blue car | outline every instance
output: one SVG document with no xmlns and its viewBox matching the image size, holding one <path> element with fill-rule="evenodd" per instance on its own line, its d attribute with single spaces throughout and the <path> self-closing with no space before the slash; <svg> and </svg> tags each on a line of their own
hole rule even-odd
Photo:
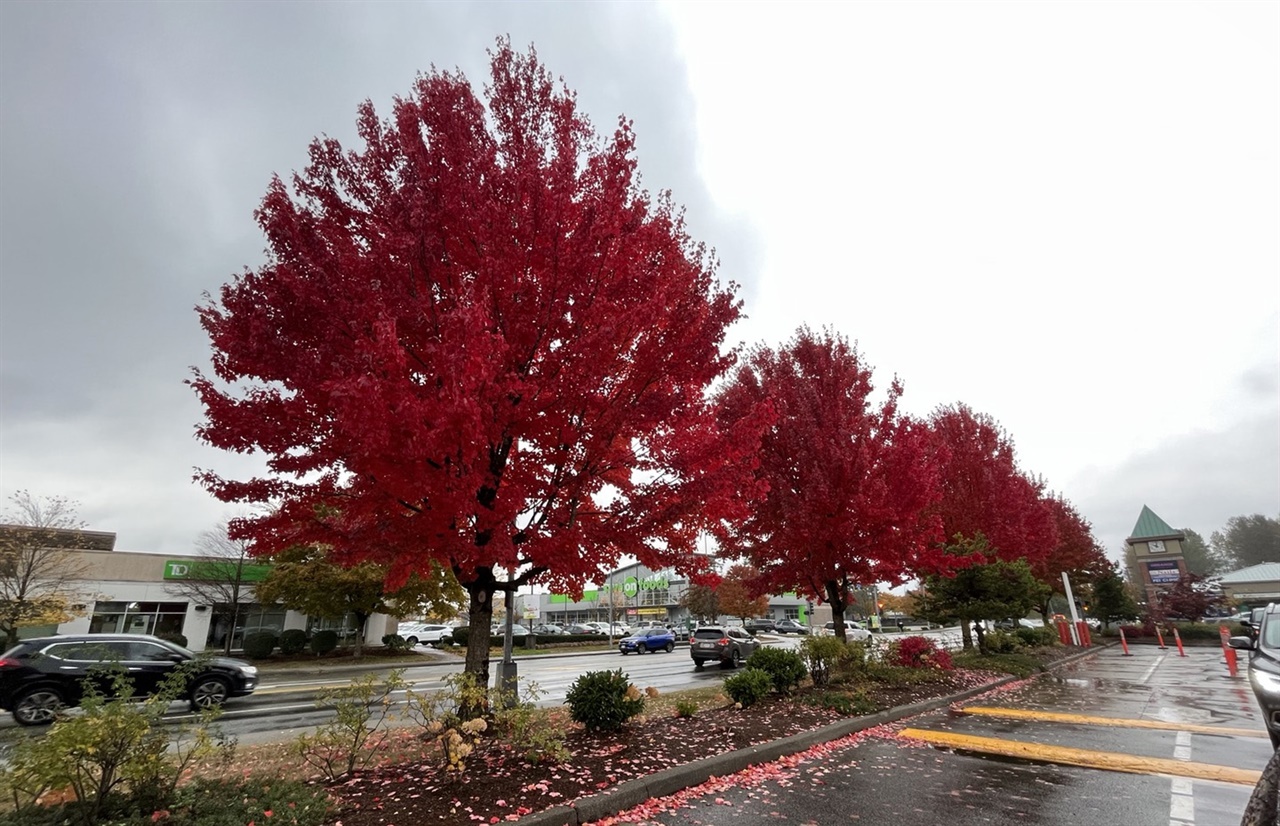
<svg viewBox="0 0 1280 826">
<path fill-rule="evenodd" d="M 650 628 L 638 631 L 619 641 L 619 652 L 624 655 L 632 652 L 643 653 L 650 653 L 662 650 L 669 653 L 675 649 L 675 636 L 673 630 L 660 628 Z"/>
</svg>

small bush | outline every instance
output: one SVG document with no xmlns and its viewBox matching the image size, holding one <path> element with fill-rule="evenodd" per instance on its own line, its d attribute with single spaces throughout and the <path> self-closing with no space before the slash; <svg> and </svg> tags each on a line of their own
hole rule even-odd
<svg viewBox="0 0 1280 826">
<path fill-rule="evenodd" d="M 987 632 L 983 635 L 982 646 L 983 652 L 989 654 L 1001 654 L 1014 652 L 1022 645 L 1021 636 L 997 630 Z M 1018 629 L 1022 631 L 1033 631 L 1036 629 Z"/>
<path fill-rule="evenodd" d="M 770 676 L 774 690 L 785 694 L 797 686 L 808 675 L 804 660 L 800 654 L 794 651 L 770 647 L 761 647 L 751 654 L 746 663 L 748 668 L 755 668 L 766 672 Z"/>
<path fill-rule="evenodd" d="M 315 703 L 318 708 L 333 710 L 334 714 L 332 721 L 317 728 L 313 734 L 301 734 L 294 745 L 295 753 L 307 764 L 319 770 L 326 780 L 331 781 L 350 774 L 373 759 L 388 736 L 384 725 L 391 717 L 391 696 L 407 687 L 400 669 L 388 673 L 383 681 L 378 684 L 378 675 L 372 674 L 352 678 L 347 686 L 322 690 Z"/>
<path fill-rule="evenodd" d="M 644 710 L 644 697 L 620 670 L 583 673 L 577 678 L 568 691 L 565 702 L 569 705 L 572 719 L 593 731 L 618 729 Z"/>
<path fill-rule="evenodd" d="M 310 641 L 310 645 L 312 652 L 319 656 L 329 653 L 336 649 L 338 644 L 338 637 L 337 632 L 331 629 L 316 631 L 312 636 Z"/>
<path fill-rule="evenodd" d="M 691 718 L 696 714 L 698 707 L 696 703 L 688 700 L 678 700 L 675 707 L 676 716 L 682 718 Z"/>
<path fill-rule="evenodd" d="M 308 643 L 306 632 L 301 629 L 287 629 L 281 633 L 279 641 L 279 648 L 282 654 L 287 655 L 295 655 L 300 653 L 306 649 Z"/>
<path fill-rule="evenodd" d="M 890 664 L 914 668 L 933 668 L 950 671 L 953 667 L 950 655 L 947 651 L 938 648 L 933 640 L 922 636 L 911 636 L 895 642 L 891 650 Z"/>
<path fill-rule="evenodd" d="M 802 640 L 800 646 L 800 655 L 807 665 L 810 676 L 815 685 L 825 685 L 829 682 L 838 681 L 860 668 L 866 661 L 866 645 L 859 642 L 847 643 L 835 636 L 809 636 Z"/>
<path fill-rule="evenodd" d="M 402 652 L 409 651 L 412 647 L 406 639 L 398 634 L 388 634 L 383 636 L 381 640 L 384 646 L 391 652 L 397 653 Z"/>
<path fill-rule="evenodd" d="M 558 763 L 567 761 L 570 757 L 562 727 L 553 725 L 547 725 L 546 712 L 538 709 L 536 703 L 545 694 L 534 682 L 526 682 L 524 686 L 523 696 L 513 696 L 502 688 L 494 689 L 491 705 L 495 733 L 505 738 L 529 763 Z M 656 689 L 649 688 L 646 693 L 651 697 L 656 696 Z"/>
<path fill-rule="evenodd" d="M 1011 653 L 982 655 L 974 652 L 966 652 L 953 657 L 955 666 L 967 669 L 993 671 L 1011 674 L 1024 678 L 1043 671 L 1043 667 L 1036 658 L 1024 653 Z"/>
<path fill-rule="evenodd" d="M 160 639 L 170 642 L 185 648 L 188 646 L 188 640 L 186 636 L 180 633 L 174 632 L 164 632 L 156 635 Z"/>
<path fill-rule="evenodd" d="M 1042 627 L 1028 628 L 1020 627 L 1014 631 L 1015 637 L 1026 647 L 1040 647 L 1051 646 L 1061 644 L 1056 629 L 1049 627 Z"/>
<path fill-rule="evenodd" d="M 723 683 L 724 690 L 734 702 L 746 707 L 753 705 L 767 696 L 771 691 L 773 684 L 773 678 L 768 672 L 752 667 L 748 667 L 739 673 L 725 679 Z"/>
<path fill-rule="evenodd" d="M 263 659 L 269 657 L 277 645 L 278 638 L 275 633 L 268 631 L 253 632 L 246 635 L 243 642 L 243 649 L 245 656 L 251 659 Z"/>
</svg>

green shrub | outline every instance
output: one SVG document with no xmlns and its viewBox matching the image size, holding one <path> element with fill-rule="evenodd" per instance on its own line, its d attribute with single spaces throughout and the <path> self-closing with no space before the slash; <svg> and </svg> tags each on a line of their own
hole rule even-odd
<svg viewBox="0 0 1280 826">
<path fill-rule="evenodd" d="M 751 654 L 746 662 L 747 668 L 755 668 L 766 672 L 770 676 L 774 690 L 785 694 L 797 686 L 808 674 L 803 657 L 797 652 L 780 648 L 768 647 L 761 647 Z"/>
<path fill-rule="evenodd" d="M 847 643 L 835 636 L 809 636 L 802 640 L 800 646 L 800 655 L 807 665 L 810 676 L 815 685 L 825 685 L 829 682 L 840 680 L 862 667 L 866 659 L 866 645 L 859 642 Z"/>
<path fill-rule="evenodd" d="M 453 644 L 465 647 L 468 643 L 470 628 L 465 626 L 453 628 L 451 633 Z"/>
<path fill-rule="evenodd" d="M 177 632 L 165 632 L 155 635 L 161 639 L 173 643 L 184 648 L 188 647 L 188 640 L 186 636 Z"/>
<path fill-rule="evenodd" d="M 306 632 L 301 629 L 287 629 L 282 632 L 279 639 L 279 647 L 282 654 L 287 655 L 294 655 L 300 653 L 306 649 L 308 640 Z"/>
<path fill-rule="evenodd" d="M 744 707 L 748 707 L 760 701 L 770 693 L 773 685 L 773 678 L 768 672 L 752 667 L 748 667 L 740 672 L 725 679 L 723 683 L 724 690 L 733 701 Z"/>
<path fill-rule="evenodd" d="M 86 679 L 79 713 L 58 718 L 43 737 L 25 738 L 16 744 L 0 772 L 0 782 L 13 803 L 15 823 L 35 823 L 43 817 L 35 801 L 47 790 L 71 789 L 72 800 L 56 808 L 61 814 L 58 823 L 98 824 L 104 815 L 119 810 L 155 811 L 166 807 L 174 799 L 179 778 L 196 763 L 216 757 L 220 751 L 225 762 L 233 751 L 212 727 L 220 709 L 205 710 L 191 724 L 163 725 L 162 718 L 169 705 L 184 695 L 187 683 L 198 665 L 189 662 L 174 670 L 162 681 L 156 693 L 139 703 L 133 700 L 133 683 L 119 667 L 103 669 L 98 673 L 110 690 L 104 694 L 97 679 Z"/>
<path fill-rule="evenodd" d="M 995 654 L 1012 653 L 1024 644 L 1020 636 L 998 630 L 988 631 L 983 635 L 982 646 L 984 653 Z M 1017 629 L 1021 631 L 1033 631 L 1036 629 Z"/>
<path fill-rule="evenodd" d="M 620 670 L 587 672 L 578 677 L 568 691 L 565 702 L 569 705 L 571 718 L 591 731 L 620 729 L 629 720 L 643 711 L 644 703 L 643 696 Z"/>
<path fill-rule="evenodd" d="M 313 734 L 301 734 L 295 744 L 295 751 L 304 762 L 319 770 L 327 780 L 332 781 L 348 775 L 371 760 L 388 736 L 383 724 L 391 718 L 391 695 L 406 688 L 402 670 L 393 670 L 380 684 L 376 673 L 353 677 L 348 685 L 321 691 L 315 706 L 335 712 L 332 721 L 317 728 Z"/>
<path fill-rule="evenodd" d="M 678 700 L 675 706 L 676 716 L 683 718 L 690 718 L 694 716 L 698 710 L 698 706 L 695 702 L 688 700 Z"/>
<path fill-rule="evenodd" d="M 245 656 L 251 659 L 261 659 L 269 657 L 277 645 L 278 638 L 275 633 L 268 631 L 260 631 L 245 635 L 243 642 L 243 649 Z"/>
<path fill-rule="evenodd" d="M 1014 632 L 1017 639 L 1024 645 L 1028 647 L 1034 647 L 1051 646 L 1061 644 L 1056 629 L 1048 627 L 1040 627 L 1032 628 L 1018 627 Z"/>
<path fill-rule="evenodd" d="M 491 710 L 494 732 L 508 741 L 513 748 L 530 763 L 557 763 L 567 761 L 571 756 L 565 744 L 565 733 L 558 727 L 545 725 L 545 713 L 537 708 L 537 703 L 544 694 L 534 682 L 523 683 L 523 693 L 517 689 L 516 696 L 500 687 L 492 690 Z"/>
<path fill-rule="evenodd" d="M 397 653 L 410 650 L 412 647 L 406 639 L 398 634 L 388 634 L 383 636 L 381 640 L 383 644 L 389 651 Z"/>
<path fill-rule="evenodd" d="M 337 632 L 331 629 L 315 631 L 310 640 L 310 645 L 312 652 L 319 656 L 331 652 L 337 648 L 338 640 Z"/>
</svg>

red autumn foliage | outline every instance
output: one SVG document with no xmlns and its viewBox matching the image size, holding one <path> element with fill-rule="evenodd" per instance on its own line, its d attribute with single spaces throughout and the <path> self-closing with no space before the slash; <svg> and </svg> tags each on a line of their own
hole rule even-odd
<svg viewBox="0 0 1280 826">
<path fill-rule="evenodd" d="M 1092 582 L 1112 569 L 1111 563 L 1093 535 L 1091 525 L 1069 502 L 1058 496 L 1050 496 L 1043 500 L 1053 515 L 1056 528 L 1057 543 L 1049 553 L 1037 559 L 1029 560 L 1034 574 L 1037 579 L 1056 591 L 1062 591 L 1062 573 L 1067 572 L 1074 586 Z M 1049 611 L 1048 599 L 1038 608 L 1047 619 Z"/>
<path fill-rule="evenodd" d="M 263 555 L 297 544 L 327 545 L 342 563 L 369 560 L 389 565 L 393 585 L 437 562 L 452 570 L 470 594 L 472 632 L 487 637 L 493 593 L 535 580 L 573 593 L 629 553 L 651 567 L 697 571 L 696 537 L 711 521 L 742 516 L 754 488 L 742 472 L 755 449 L 760 415 L 748 415 L 722 430 L 703 393 L 733 362 L 720 348 L 741 307 L 733 288 L 716 282 L 714 256 L 687 235 L 680 211 L 666 196 L 653 199 L 638 186 L 632 126 L 623 119 L 607 141 L 598 137 L 568 90 L 556 85 L 532 51 L 523 56 L 499 40 L 484 101 L 462 75 L 433 70 L 381 121 L 368 101 L 358 111 L 362 150 L 348 151 L 332 138 L 313 141 L 309 164 L 291 183 L 274 178 L 256 216 L 270 244 L 267 264 L 238 276 L 197 311 L 212 344 L 214 378 L 197 371 L 191 382 L 205 409 L 199 437 L 222 450 L 265 454 L 268 473 L 242 481 L 203 471 L 198 479 L 223 502 L 273 503 L 273 511 L 232 526 Z M 487 644 L 469 646 L 467 669 L 487 676 Z"/>
<path fill-rule="evenodd" d="M 776 351 L 763 346 L 754 350 L 718 397 L 724 427 L 751 416 L 762 405 L 770 406 L 778 419 L 762 438 L 756 479 L 769 488 L 764 500 L 721 541 L 726 548 L 749 558 L 760 574 L 760 590 L 772 592 L 800 591 L 828 600 L 837 623 L 841 623 L 851 587 L 861 584 L 902 582 L 912 572 L 929 569 L 941 561 L 939 519 L 926 512 L 937 496 L 937 476 L 928 429 L 898 412 L 901 384 L 893 380 L 881 404 L 872 404 L 872 370 L 846 340 L 828 330 L 819 336 L 802 327 L 786 346 Z"/>
<path fill-rule="evenodd" d="M 906 667 L 923 668 L 935 668 L 943 670 L 952 670 L 954 665 L 949 652 L 938 647 L 933 640 L 922 636 L 910 636 L 897 641 L 892 650 L 894 658 L 893 664 Z"/>
<path fill-rule="evenodd" d="M 931 426 L 938 443 L 942 460 L 942 496 L 934 511 L 942 521 L 948 543 L 957 537 L 974 538 L 980 533 L 985 537 L 995 557 L 1007 561 L 1025 559 L 1034 566 L 1057 546 L 1058 539 L 1054 515 L 1044 496 L 1043 483 L 1029 477 L 1017 468 L 1012 440 L 990 416 L 975 413 L 963 404 L 939 409 L 931 416 Z"/>
</svg>

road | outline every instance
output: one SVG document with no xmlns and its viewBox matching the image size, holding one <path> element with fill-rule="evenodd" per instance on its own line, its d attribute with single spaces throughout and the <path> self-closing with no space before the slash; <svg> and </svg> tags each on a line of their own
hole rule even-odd
<svg viewBox="0 0 1280 826">
<path fill-rule="evenodd" d="M 827 754 L 815 754 L 790 766 L 775 764 L 725 779 L 678 801 L 653 802 L 630 813 L 630 822 L 691 826 L 775 824 L 781 815 L 796 823 L 892 823 L 896 826 L 969 826 L 979 824 L 1081 824 L 1085 826 L 1233 826 L 1239 823 L 1254 782 L 1273 752 L 1245 676 L 1229 677 L 1219 649 L 1189 648 L 1186 657 L 1149 647 L 1135 647 L 1131 658 L 1112 648 L 1074 664 L 1054 677 L 1024 683 L 1016 688 L 968 701 L 962 707 L 927 714 L 847 741 Z"/>
</svg>

